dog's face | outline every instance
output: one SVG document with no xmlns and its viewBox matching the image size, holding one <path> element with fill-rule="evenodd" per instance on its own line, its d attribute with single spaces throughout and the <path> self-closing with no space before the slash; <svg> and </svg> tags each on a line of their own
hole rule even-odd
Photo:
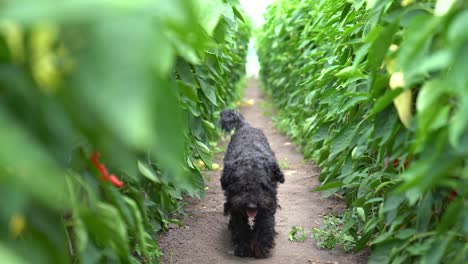
<svg viewBox="0 0 468 264">
<path fill-rule="evenodd" d="M 258 159 L 252 159 L 240 160 L 233 162 L 226 162 L 221 179 L 221 185 L 226 195 L 227 201 L 225 205 L 225 215 L 229 214 L 246 219 L 252 230 L 255 221 L 265 216 L 271 216 L 276 213 L 277 203 L 277 184 L 284 182 L 284 177 L 275 159 L 256 158 Z"/>
<path fill-rule="evenodd" d="M 233 193 L 230 200 L 231 206 L 231 211 L 235 212 L 238 214 L 243 214 L 247 217 L 256 218 L 257 214 L 261 214 L 274 213 L 276 209 L 276 201 L 274 197 L 272 197 L 271 193 L 266 191 L 260 188 L 256 190 L 240 190 L 239 192 Z"/>
<path fill-rule="evenodd" d="M 245 217 L 250 228 L 253 229 L 257 219 L 261 218 L 265 215 L 271 215 L 275 213 L 277 204 L 275 197 L 272 197 L 270 193 L 266 192 L 260 188 L 256 190 L 245 190 L 234 193 L 230 201 L 231 213 L 241 216 Z"/>
<path fill-rule="evenodd" d="M 257 168 L 252 168 L 245 170 L 242 169 L 232 170 L 229 179 L 232 179 L 226 187 L 230 209 L 230 213 L 235 215 L 242 216 L 246 218 L 251 228 L 253 228 L 255 220 L 262 217 L 264 215 L 271 215 L 275 213 L 277 208 L 276 193 L 276 182 L 266 169 Z"/>
</svg>

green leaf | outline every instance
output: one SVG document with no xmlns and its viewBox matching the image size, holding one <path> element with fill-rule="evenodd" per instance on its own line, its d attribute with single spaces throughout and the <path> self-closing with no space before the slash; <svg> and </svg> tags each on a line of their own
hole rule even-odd
<svg viewBox="0 0 468 264">
<path fill-rule="evenodd" d="M 448 39 L 452 42 L 461 42 L 467 39 L 468 37 L 468 29 L 466 26 L 468 22 L 468 10 L 465 10 L 456 15 L 449 27 L 447 34 L 448 35 Z"/>
<path fill-rule="evenodd" d="M 198 102 L 200 101 L 197 94 L 196 89 L 193 85 L 183 81 L 178 80 L 177 82 L 177 86 L 179 89 L 180 95 L 185 99 L 189 99 L 194 102 Z"/>
<path fill-rule="evenodd" d="M 244 23 L 246 23 L 244 17 L 237 7 L 233 6 L 232 7 L 233 11 L 237 18 L 238 18 Z"/>
<path fill-rule="evenodd" d="M 337 136 L 334 140 L 334 141 L 330 155 L 330 159 L 331 158 L 335 156 L 340 152 L 346 149 L 351 147 L 350 144 L 356 134 L 358 129 L 359 129 L 359 126 L 348 126 L 342 130 Z"/>
<path fill-rule="evenodd" d="M 211 152 L 210 150 L 206 145 L 201 142 L 197 140 L 195 140 L 195 146 L 200 157 L 207 167 L 211 169 L 212 163 Z"/>
<path fill-rule="evenodd" d="M 199 83 L 202 90 L 205 95 L 213 105 L 217 106 L 218 105 L 216 96 L 215 92 L 214 87 L 209 85 L 204 79 L 200 78 L 198 78 Z"/>
<path fill-rule="evenodd" d="M 337 73 L 336 72 L 335 76 L 345 79 L 357 77 L 362 79 L 366 78 L 366 75 L 365 75 L 358 69 L 353 66 L 349 66 L 344 68 Z"/>
<path fill-rule="evenodd" d="M 149 254 L 148 250 L 150 250 L 146 247 L 144 225 L 142 217 L 142 215 L 139 208 L 138 207 L 136 202 L 128 197 L 124 197 L 125 201 L 130 208 L 132 212 L 132 215 L 135 223 L 136 231 L 136 236 L 139 244 L 139 248 L 141 249 L 143 256 L 149 258 Z"/>
<path fill-rule="evenodd" d="M 366 7 L 367 10 L 369 10 L 373 8 L 377 2 L 377 0 L 365 0 L 367 4 Z"/>
<path fill-rule="evenodd" d="M 433 243 L 431 248 L 428 253 L 423 256 L 421 262 L 423 263 L 432 264 L 436 264 L 441 263 L 445 252 L 447 249 L 452 239 L 451 235 L 447 236 L 449 237 L 446 237 L 439 239 Z"/>
<path fill-rule="evenodd" d="M 147 147 L 147 142 L 151 142 L 155 133 L 154 119 L 153 114 L 155 102 L 155 91 L 162 89 L 168 84 L 153 81 L 153 76 L 147 73 L 147 68 L 152 66 L 152 61 L 147 59 L 149 54 L 153 54 L 153 31 L 147 17 L 128 17 L 112 22 L 104 22 L 97 23 L 91 28 L 90 37 L 87 41 L 90 49 L 81 56 L 77 62 L 81 66 L 74 76 L 73 83 L 76 87 L 66 90 L 70 97 L 80 99 L 87 102 L 87 107 L 99 121 L 101 126 L 117 136 L 121 140 L 128 145 L 144 151 Z M 133 40 L 130 44 L 122 40 L 127 37 Z M 138 89 L 129 89 L 129 87 L 138 87 Z M 131 49 L 135 52 L 127 52 Z M 154 89 L 155 85 L 160 89 Z"/>
<path fill-rule="evenodd" d="M 430 248 L 431 241 L 427 241 L 427 240 L 425 241 L 420 243 L 414 244 L 406 248 L 406 252 L 407 250 L 411 255 L 416 256 L 422 256 L 427 254 Z"/>
<path fill-rule="evenodd" d="M 428 57 L 419 65 L 415 68 L 413 70 L 413 74 L 417 75 L 418 74 L 424 74 L 444 69 L 452 65 L 454 56 L 453 51 L 449 49 L 444 49 L 446 50 L 440 50 L 436 52 Z"/>
<path fill-rule="evenodd" d="M 399 69 L 402 69 L 408 79 L 409 80 L 413 74 L 413 70 L 418 68 L 418 66 L 425 62 L 427 54 L 429 53 L 429 47 L 432 33 L 433 35 L 440 22 L 437 18 L 425 13 L 421 13 L 413 18 L 410 24 L 404 33 L 404 39 L 398 51 L 397 63 Z"/>
<path fill-rule="evenodd" d="M 329 135 L 329 128 L 326 126 L 321 126 L 319 130 L 315 134 L 312 138 L 312 141 L 315 142 L 321 141 L 328 137 Z"/>
<path fill-rule="evenodd" d="M 421 89 L 417 98 L 416 105 L 417 110 L 418 112 L 422 112 L 424 111 L 435 104 L 440 98 L 443 94 L 446 89 L 441 82 L 437 80 L 433 80 L 433 81 L 426 82 Z"/>
<path fill-rule="evenodd" d="M 445 234 L 449 228 L 450 227 L 451 227 L 458 222 L 462 214 L 464 206 L 463 199 L 463 197 L 458 197 L 453 200 L 450 203 L 442 217 L 442 218 L 436 229 L 438 234 Z"/>
<path fill-rule="evenodd" d="M 67 198 L 65 178 L 65 172 L 50 155 L 42 144 L 41 144 L 34 138 L 6 112 L 4 108 L 0 106 L 0 144 L 3 148 L 0 152 L 0 168 L 2 172 L 0 175 L 0 181 L 3 184 L 12 185 L 19 191 L 27 195 L 31 195 L 33 199 L 45 204 L 51 208 L 58 209 L 63 209 L 69 202 Z"/>
<path fill-rule="evenodd" d="M 0 243 L 0 263 L 22 264 L 26 264 L 27 262 L 18 254 L 13 251 L 15 250 L 13 250 L 2 243 Z"/>
<path fill-rule="evenodd" d="M 375 103 L 371 111 L 372 114 L 376 114 L 376 113 L 380 112 L 392 103 L 395 98 L 400 95 L 403 91 L 403 89 L 402 88 L 398 88 L 396 89 L 390 90 L 383 96 L 378 99 Z"/>
<path fill-rule="evenodd" d="M 375 40 L 372 41 L 369 50 L 367 65 L 372 69 L 377 70 L 381 65 L 389 48 L 393 41 L 393 37 L 399 28 L 399 21 L 397 20 L 391 24 L 383 29 Z"/>
<path fill-rule="evenodd" d="M 140 161 L 138 161 L 138 168 L 141 174 L 147 178 L 148 179 L 156 183 L 161 183 L 160 179 L 157 176 L 156 172 L 152 170 L 149 166 L 145 164 Z"/>
<path fill-rule="evenodd" d="M 454 115 L 453 115 L 449 125 L 449 140 L 451 144 L 454 148 L 458 148 L 459 147 L 459 143 L 461 138 L 466 131 L 468 127 L 468 120 L 466 117 L 466 113 L 468 113 L 468 95 L 466 95 L 461 98 L 461 103 L 460 107 Z"/>
<path fill-rule="evenodd" d="M 423 192 L 435 185 L 440 179 L 440 176 L 444 174 L 451 167 L 455 161 L 450 155 L 444 155 L 442 156 L 438 153 L 431 153 L 423 160 L 426 162 L 414 162 L 402 176 L 401 176 L 404 181 L 405 182 L 396 189 L 398 193 L 412 189 L 419 190 L 417 191 Z M 436 161 L 436 164 L 432 164 Z"/>
<path fill-rule="evenodd" d="M 200 24 L 203 28 L 208 34 L 208 35 L 212 35 L 215 28 L 220 18 L 224 8 L 224 6 L 221 0 L 193 0 L 194 2 L 193 6 L 196 8 L 196 13 L 200 22 Z"/>
<path fill-rule="evenodd" d="M 180 182 L 183 188 L 190 188 L 191 180 L 185 173 L 181 165 L 184 161 L 185 143 L 185 137 L 184 132 L 187 128 L 187 122 L 185 121 L 173 88 L 168 83 L 162 82 L 160 87 L 155 89 L 155 99 L 154 112 L 152 116 L 153 122 L 156 126 L 156 131 L 152 136 L 152 140 L 147 142 L 154 142 L 151 153 L 155 155 L 157 161 L 161 166 L 171 177 L 167 180 L 170 182 Z"/>
<path fill-rule="evenodd" d="M 416 224 L 417 229 L 421 231 L 427 230 L 428 227 L 433 213 L 432 211 L 433 199 L 431 192 L 430 192 L 425 195 L 416 212 L 417 213 Z"/>
<path fill-rule="evenodd" d="M 396 234 L 396 236 L 398 239 L 405 240 L 409 238 L 418 233 L 419 232 L 415 229 L 411 228 L 407 228 L 400 231 Z"/>
<path fill-rule="evenodd" d="M 385 199 L 384 205 L 383 208 L 383 212 L 388 212 L 396 210 L 404 201 L 404 197 L 395 195 L 394 195 Z"/>
<path fill-rule="evenodd" d="M 361 207 L 356 207 L 356 212 L 359 218 L 362 222 L 365 222 L 366 221 L 366 217 L 364 209 Z"/>
<path fill-rule="evenodd" d="M 327 183 L 320 186 L 312 190 L 315 192 L 327 190 L 338 188 L 344 185 L 340 182 L 330 182 L 332 183 Z"/>
<path fill-rule="evenodd" d="M 85 223 L 86 227 L 91 234 L 96 243 L 101 243 L 110 248 L 114 249 L 116 254 L 123 260 L 127 260 L 130 258 L 130 254 L 128 244 L 128 237 L 125 225 L 125 223 L 119 214 L 116 208 L 108 204 L 107 204 L 101 202 L 96 205 L 97 207 L 95 212 L 88 211 L 86 208 L 81 213 L 84 224 Z"/>
</svg>

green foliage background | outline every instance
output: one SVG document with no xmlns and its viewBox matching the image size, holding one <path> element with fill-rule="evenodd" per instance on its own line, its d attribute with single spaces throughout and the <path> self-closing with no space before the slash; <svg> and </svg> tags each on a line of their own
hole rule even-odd
<svg viewBox="0 0 468 264">
<path fill-rule="evenodd" d="M 264 87 L 280 110 L 279 126 L 301 145 L 306 156 L 312 158 L 321 169 L 320 179 L 322 183 L 319 189 L 326 196 L 336 194 L 345 198 L 348 207 L 343 216 L 344 230 L 356 237 L 356 252 L 370 245 L 373 252 L 368 263 L 466 263 L 468 259 L 468 76 L 466 65 L 468 58 L 468 2 L 460 0 L 447 1 L 317 0 L 277 1 L 269 7 L 265 17 L 266 23 L 258 37 L 257 48 L 261 65 L 261 78 Z M 411 91 L 413 96 L 406 114 L 413 117 L 408 128 L 402 125 L 392 101 L 404 91 Z M 396 73 L 403 75 L 402 88 L 389 89 L 389 78 Z"/>
<path fill-rule="evenodd" d="M 209 142 L 217 139 L 216 123 L 218 112 L 236 98 L 236 84 L 245 73 L 244 67 L 250 27 L 244 18 L 236 0 L 110 1 L 56 1 L 48 0 L 20 1 L 2 1 L 0 8 L 0 199 L 0 263 L 132 263 L 157 261 L 161 254 L 153 235 L 171 222 L 179 223 L 169 215 L 180 210 L 182 195 L 201 196 L 203 191 L 203 179 L 193 161 L 201 159 L 207 166 L 211 167 L 211 153 Z M 101 152 L 101 162 L 125 183 L 120 190 L 102 179 L 89 159 L 94 150 Z"/>
</svg>

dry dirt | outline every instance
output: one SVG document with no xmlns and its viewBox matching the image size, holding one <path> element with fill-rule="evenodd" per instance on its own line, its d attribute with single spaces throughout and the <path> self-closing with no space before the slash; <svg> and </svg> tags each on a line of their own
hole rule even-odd
<svg viewBox="0 0 468 264">
<path fill-rule="evenodd" d="M 250 79 L 245 98 L 255 100 L 254 105 L 242 107 L 241 111 L 245 118 L 252 126 L 261 128 L 266 135 L 280 163 L 284 166 L 285 183 L 280 185 L 278 191 L 280 208 L 276 213 L 276 229 L 278 233 L 276 240 L 276 245 L 270 258 L 266 259 L 240 258 L 232 255 L 232 247 L 230 243 L 230 237 L 223 214 L 223 205 L 224 199 L 219 180 L 221 171 L 206 171 L 206 197 L 201 200 L 189 200 L 189 204 L 185 209 L 187 216 L 184 220 L 186 227 L 173 227 L 159 237 L 159 242 L 165 256 L 161 263 L 195 264 L 240 263 L 309 263 L 324 264 L 365 263 L 365 257 L 361 255 L 347 254 L 340 251 L 319 250 L 310 236 L 310 229 L 321 226 L 323 216 L 344 209 L 344 204 L 330 199 L 321 199 L 319 194 L 309 191 L 319 184 L 317 177 L 319 171 L 310 164 L 304 161 L 301 154 L 289 140 L 286 136 L 279 134 L 272 123 L 271 117 L 264 114 L 264 110 L 261 106 L 265 104 L 265 99 L 261 94 L 255 81 Z M 306 241 L 302 243 L 288 241 L 288 232 L 293 225 L 304 227 L 308 231 Z M 223 153 L 216 155 L 215 161 L 222 166 Z"/>
</svg>

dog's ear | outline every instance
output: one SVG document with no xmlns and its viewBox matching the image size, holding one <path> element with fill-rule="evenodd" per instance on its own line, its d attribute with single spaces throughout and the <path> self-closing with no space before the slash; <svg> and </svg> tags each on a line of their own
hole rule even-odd
<svg viewBox="0 0 468 264">
<path fill-rule="evenodd" d="M 222 190 L 226 190 L 227 186 L 231 183 L 232 179 L 233 170 L 231 164 L 225 164 L 221 178 L 221 184 Z"/>
<path fill-rule="evenodd" d="M 281 183 L 284 183 L 285 179 L 284 180 L 284 176 L 277 162 L 278 161 L 272 161 L 270 166 L 272 173 L 274 182 L 275 181 L 277 181 Z"/>
</svg>

